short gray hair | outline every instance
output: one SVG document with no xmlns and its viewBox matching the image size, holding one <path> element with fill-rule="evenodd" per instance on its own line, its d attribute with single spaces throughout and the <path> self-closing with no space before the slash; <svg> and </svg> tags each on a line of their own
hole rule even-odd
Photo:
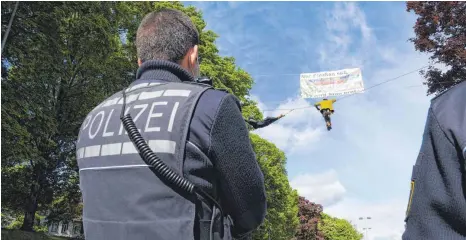
<svg viewBox="0 0 466 240">
<path fill-rule="evenodd" d="M 166 60 L 177 63 L 188 53 L 189 49 L 199 44 L 199 34 L 195 26 L 187 15 L 177 10 L 171 9 L 163 9 L 158 11 L 152 12 L 146 15 L 140 24 L 137 31 L 136 44 L 138 57 L 141 61 L 156 60 Z"/>
</svg>

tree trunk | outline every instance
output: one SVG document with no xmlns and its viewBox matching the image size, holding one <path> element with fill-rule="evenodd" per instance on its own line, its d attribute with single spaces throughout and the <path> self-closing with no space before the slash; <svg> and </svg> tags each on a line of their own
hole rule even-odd
<svg viewBox="0 0 466 240">
<path fill-rule="evenodd" d="M 35 214 L 37 210 L 38 206 L 38 200 L 37 202 L 38 196 L 38 188 L 37 183 L 32 183 L 31 186 L 31 193 L 28 200 L 26 203 L 24 211 L 24 218 L 22 226 L 21 225 L 21 230 L 26 231 L 32 232 L 34 231 L 33 226 L 34 226 Z"/>
</svg>

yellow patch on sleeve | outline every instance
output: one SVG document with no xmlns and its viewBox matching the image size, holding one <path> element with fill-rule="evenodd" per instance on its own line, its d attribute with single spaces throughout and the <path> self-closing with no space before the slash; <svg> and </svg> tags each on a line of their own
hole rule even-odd
<svg viewBox="0 0 466 240">
<path fill-rule="evenodd" d="M 406 217 L 408 215 L 411 207 L 413 195 L 414 194 L 415 182 L 416 181 L 411 181 L 411 186 L 408 205 L 406 213 Z"/>
</svg>

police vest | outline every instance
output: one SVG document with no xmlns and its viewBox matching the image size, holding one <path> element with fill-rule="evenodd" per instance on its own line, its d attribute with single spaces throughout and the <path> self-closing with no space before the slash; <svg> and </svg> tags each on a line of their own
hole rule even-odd
<svg viewBox="0 0 466 240">
<path fill-rule="evenodd" d="M 221 239 L 209 220 L 219 215 L 218 211 L 210 209 L 209 204 L 197 201 L 196 197 L 181 191 L 171 183 L 159 178 L 140 156 L 124 129 L 120 117 L 123 101 L 121 91 L 97 106 L 85 119 L 80 130 L 77 146 L 77 155 L 80 177 L 80 185 L 84 204 L 83 217 L 84 232 L 86 240 L 128 240 L 151 239 L 164 240 L 187 239 L 210 239 L 211 231 L 214 239 Z M 130 113 L 137 128 L 152 150 L 160 159 L 182 177 L 185 155 L 185 147 L 191 119 L 197 102 L 202 93 L 212 87 L 202 84 L 174 82 L 164 83 L 139 83 L 135 82 L 126 89 L 126 106 L 125 115 Z M 229 226 L 226 222 L 224 239 L 231 239 Z M 200 234 L 195 234 L 193 229 L 200 229 Z"/>
</svg>

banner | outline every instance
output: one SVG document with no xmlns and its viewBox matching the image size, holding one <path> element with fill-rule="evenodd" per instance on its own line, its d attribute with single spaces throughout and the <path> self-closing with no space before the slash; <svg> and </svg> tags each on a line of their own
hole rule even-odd
<svg viewBox="0 0 466 240">
<path fill-rule="evenodd" d="M 346 69 L 335 71 L 322 72 L 312 73 L 303 73 L 300 75 L 301 97 L 304 98 L 319 98 L 351 94 L 360 93 L 364 93 L 364 86 L 362 78 L 361 70 L 358 68 L 354 68 L 352 69 Z"/>
</svg>

